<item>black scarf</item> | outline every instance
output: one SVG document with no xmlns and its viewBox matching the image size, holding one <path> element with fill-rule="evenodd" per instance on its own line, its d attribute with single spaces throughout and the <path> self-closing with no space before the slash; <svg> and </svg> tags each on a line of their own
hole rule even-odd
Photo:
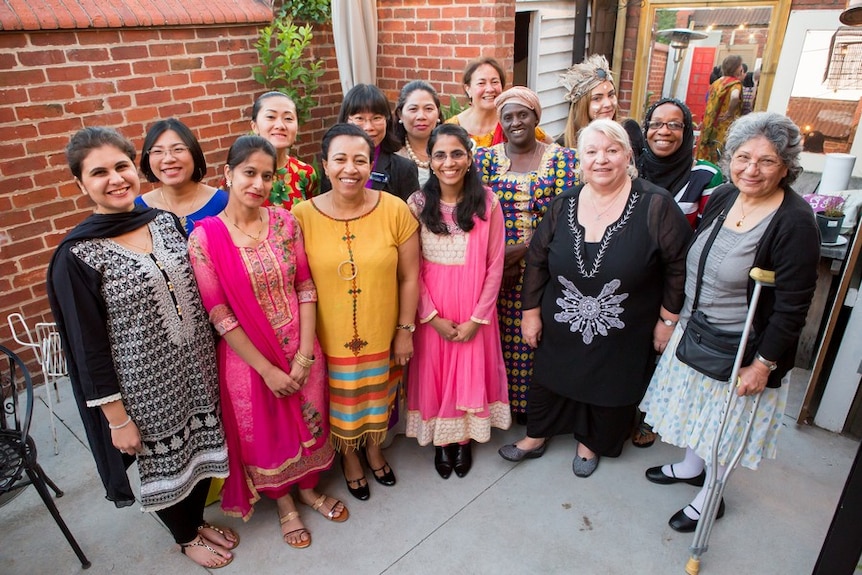
<svg viewBox="0 0 862 575">
<path fill-rule="evenodd" d="M 645 144 L 637 162 L 637 167 L 640 177 L 654 184 L 667 190 L 674 196 L 689 180 L 693 163 L 694 147 L 694 137 L 691 112 L 683 102 L 673 98 L 662 98 L 652 105 L 647 112 L 643 126 Z M 668 103 L 675 105 L 683 112 L 684 126 L 681 146 L 672 155 L 662 158 L 657 157 L 652 151 L 646 138 L 649 123 L 656 107 Z"/>
</svg>

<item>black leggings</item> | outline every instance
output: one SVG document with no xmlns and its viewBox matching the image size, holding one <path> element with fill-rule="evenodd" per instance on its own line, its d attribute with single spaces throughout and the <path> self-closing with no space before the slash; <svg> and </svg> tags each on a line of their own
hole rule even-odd
<svg viewBox="0 0 862 575">
<path fill-rule="evenodd" d="M 169 530 L 178 544 L 185 544 L 191 542 L 197 535 L 197 528 L 203 524 L 203 512 L 210 485 L 211 480 L 207 478 L 199 482 L 185 498 L 171 506 L 155 512 Z"/>
</svg>

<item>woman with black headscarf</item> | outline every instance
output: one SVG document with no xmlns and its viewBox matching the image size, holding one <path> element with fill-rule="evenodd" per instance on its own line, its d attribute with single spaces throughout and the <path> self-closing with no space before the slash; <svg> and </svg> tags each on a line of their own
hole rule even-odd
<svg viewBox="0 0 862 575">
<path fill-rule="evenodd" d="M 694 226 L 713 189 L 724 181 L 721 171 L 716 165 L 704 160 L 694 160 L 694 139 L 692 116 L 688 107 L 681 101 L 671 98 L 662 98 L 650 107 L 644 120 L 643 129 L 646 144 L 636 163 L 640 177 L 669 191 L 690 222 Z"/>
</svg>

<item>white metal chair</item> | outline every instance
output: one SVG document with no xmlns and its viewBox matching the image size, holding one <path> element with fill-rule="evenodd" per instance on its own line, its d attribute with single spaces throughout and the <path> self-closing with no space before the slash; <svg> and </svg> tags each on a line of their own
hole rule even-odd
<svg viewBox="0 0 862 575">
<path fill-rule="evenodd" d="M 32 349 L 41 369 L 45 384 L 47 404 L 49 415 L 55 454 L 59 454 L 59 446 L 54 415 L 52 394 L 58 403 L 60 398 L 57 384 L 60 378 L 68 375 L 62 344 L 55 323 L 51 322 L 41 322 L 34 324 L 35 331 L 32 331 L 21 313 L 11 313 L 7 318 L 14 341 L 19 344 Z"/>
</svg>

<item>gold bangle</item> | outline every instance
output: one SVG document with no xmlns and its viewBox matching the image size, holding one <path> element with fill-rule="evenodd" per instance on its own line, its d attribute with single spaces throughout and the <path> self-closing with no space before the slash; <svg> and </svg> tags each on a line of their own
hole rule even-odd
<svg viewBox="0 0 862 575">
<path fill-rule="evenodd" d="M 314 357 L 310 358 L 302 354 L 301 352 L 297 351 L 294 357 L 294 359 L 301 367 L 308 368 L 312 367 L 315 362 Z"/>
</svg>

